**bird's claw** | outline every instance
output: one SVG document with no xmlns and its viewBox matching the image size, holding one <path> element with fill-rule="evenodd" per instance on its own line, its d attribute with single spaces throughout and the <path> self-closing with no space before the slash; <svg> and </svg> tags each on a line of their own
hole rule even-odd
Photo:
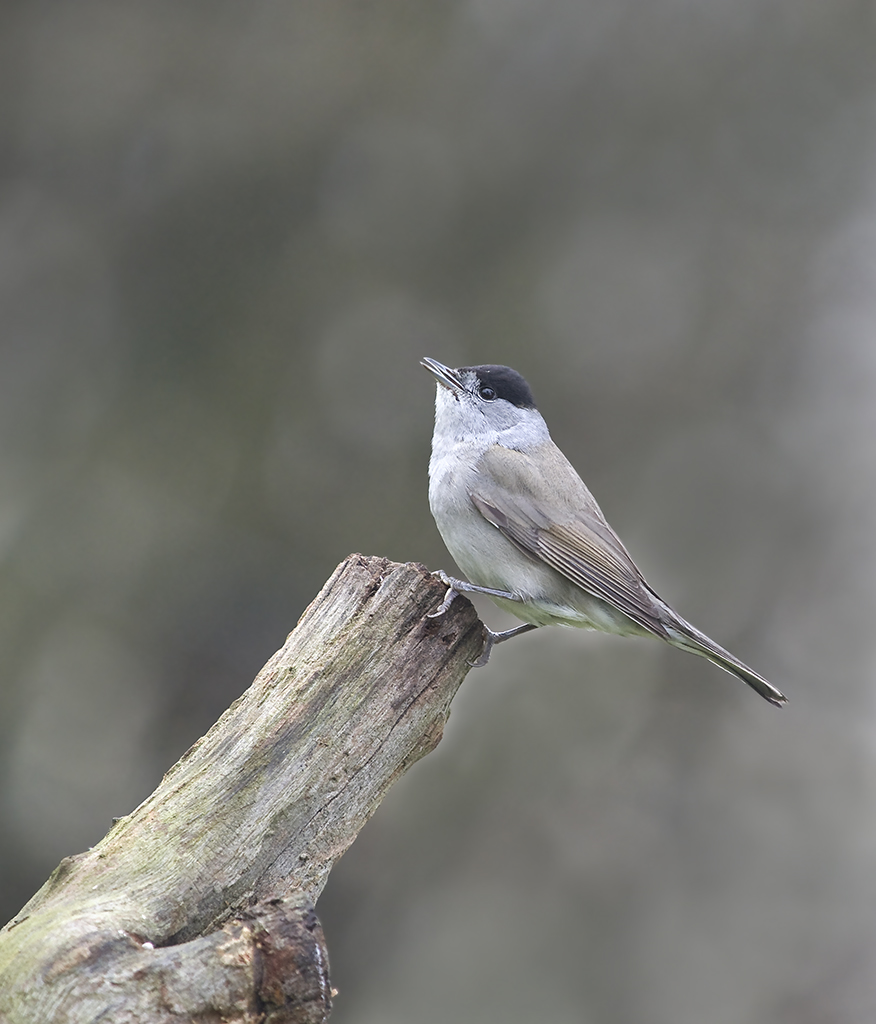
<svg viewBox="0 0 876 1024">
<path fill-rule="evenodd" d="M 455 590 L 452 586 L 449 585 L 441 604 L 436 610 L 431 613 L 427 613 L 425 617 L 430 618 L 436 618 L 442 616 L 450 607 L 455 598 L 457 597 L 459 592 Z"/>
<path fill-rule="evenodd" d="M 471 668 L 478 668 L 486 666 L 488 662 L 494 646 L 495 646 L 497 634 L 492 631 L 488 627 L 484 626 L 486 633 L 486 638 L 483 650 L 477 660 L 467 662 Z"/>
</svg>

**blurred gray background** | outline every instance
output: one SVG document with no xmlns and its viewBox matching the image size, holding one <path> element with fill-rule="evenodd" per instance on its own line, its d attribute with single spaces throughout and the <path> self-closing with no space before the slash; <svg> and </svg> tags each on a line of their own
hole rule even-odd
<svg viewBox="0 0 876 1024">
<path fill-rule="evenodd" d="M 792 704 L 780 713 L 717 668 L 659 645 L 553 628 L 519 638 L 464 682 L 443 743 L 399 784 L 333 874 L 319 905 L 332 955 L 337 1024 L 590 1024 L 856 1024 L 876 1018 L 876 538 L 876 12 L 864 0 L 336 0 L 131 3 L 5 3 L 0 14 L 0 897 L 6 921 L 64 856 L 86 848 L 151 791 L 163 772 L 249 683 L 339 561 L 352 550 L 452 569 L 427 509 L 426 477 L 434 385 L 417 360 L 509 363 L 527 376 L 556 439 L 577 466 L 653 585 L 688 617 L 787 691 Z M 512 624 L 484 606 L 494 628 Z"/>
</svg>

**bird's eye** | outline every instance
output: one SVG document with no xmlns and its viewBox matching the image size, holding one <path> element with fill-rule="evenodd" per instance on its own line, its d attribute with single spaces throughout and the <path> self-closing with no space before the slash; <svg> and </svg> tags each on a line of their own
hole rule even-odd
<svg viewBox="0 0 876 1024">
<path fill-rule="evenodd" d="M 478 393 L 481 398 L 487 401 L 492 401 L 496 399 L 497 395 L 496 391 L 492 387 L 485 385 L 481 385 L 478 390 Z"/>
</svg>

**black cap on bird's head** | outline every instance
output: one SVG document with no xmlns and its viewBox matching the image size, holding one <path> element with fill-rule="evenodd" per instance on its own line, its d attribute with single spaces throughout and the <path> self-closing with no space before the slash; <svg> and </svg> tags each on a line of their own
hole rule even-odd
<svg viewBox="0 0 876 1024">
<path fill-rule="evenodd" d="M 459 373 L 463 374 L 467 371 L 473 372 L 477 377 L 481 388 L 492 389 L 498 399 L 503 399 L 520 408 L 535 408 L 535 403 L 529 384 L 522 375 L 508 366 L 488 364 L 476 366 L 460 368 Z"/>
<path fill-rule="evenodd" d="M 426 357 L 420 363 L 435 376 L 439 384 L 453 393 L 475 393 L 485 401 L 504 400 L 521 409 L 536 409 L 535 402 L 529 385 L 523 376 L 508 366 L 489 364 L 452 369 L 443 365 L 436 360 Z"/>
</svg>

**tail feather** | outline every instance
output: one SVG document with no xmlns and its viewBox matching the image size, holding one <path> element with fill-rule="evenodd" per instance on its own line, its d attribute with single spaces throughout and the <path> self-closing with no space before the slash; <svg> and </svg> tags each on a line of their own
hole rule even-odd
<svg viewBox="0 0 876 1024">
<path fill-rule="evenodd" d="M 740 679 L 773 705 L 780 707 L 787 703 L 787 697 L 764 678 L 687 622 L 679 617 L 672 622 L 665 623 L 670 638 L 669 643 L 678 648 L 705 658 L 717 666 Z"/>
</svg>

